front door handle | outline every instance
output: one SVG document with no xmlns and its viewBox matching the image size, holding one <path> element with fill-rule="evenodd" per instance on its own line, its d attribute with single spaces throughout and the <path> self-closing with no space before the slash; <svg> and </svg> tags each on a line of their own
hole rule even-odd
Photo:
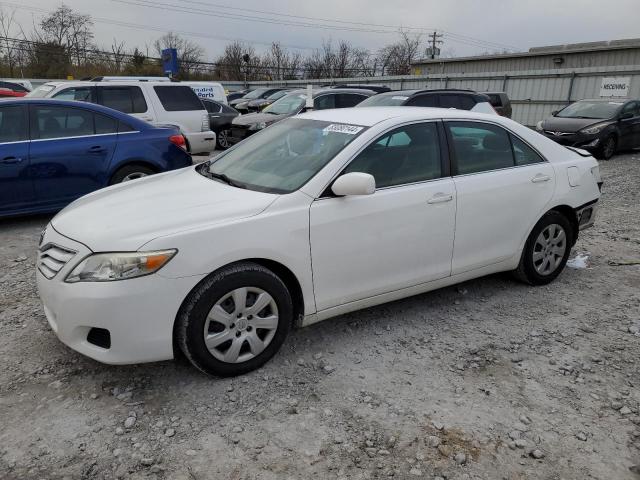
<svg viewBox="0 0 640 480">
<path fill-rule="evenodd" d="M 15 164 L 20 163 L 24 160 L 20 157 L 10 156 L 6 157 L 4 157 L 0 162 L 0 163 L 5 164 Z"/>
<path fill-rule="evenodd" d="M 435 204 L 448 202 L 453 200 L 453 195 L 449 194 L 441 193 L 436 193 L 434 196 L 429 199 L 427 203 L 430 204 Z"/>
<path fill-rule="evenodd" d="M 546 182 L 552 179 L 551 178 L 551 177 L 547 175 L 542 174 L 538 174 L 532 178 L 531 181 L 533 183 L 537 183 Z"/>
<path fill-rule="evenodd" d="M 88 152 L 91 153 L 103 153 L 107 150 L 101 146 L 93 146 L 89 148 Z"/>
</svg>

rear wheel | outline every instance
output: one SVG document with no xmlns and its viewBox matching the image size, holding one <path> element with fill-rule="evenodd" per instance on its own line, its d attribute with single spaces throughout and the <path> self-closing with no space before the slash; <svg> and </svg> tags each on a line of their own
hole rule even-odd
<svg viewBox="0 0 640 480">
<path fill-rule="evenodd" d="M 216 140 L 217 147 L 222 150 L 226 150 L 227 149 L 231 146 L 229 143 L 228 138 L 229 134 L 229 130 L 222 130 L 217 133 Z"/>
<path fill-rule="evenodd" d="M 199 285 L 186 299 L 178 316 L 176 327 L 176 337 L 178 345 L 192 364 L 204 372 L 216 376 L 233 376 L 243 374 L 258 368 L 270 359 L 281 347 L 292 325 L 293 311 L 291 296 L 282 280 L 268 269 L 250 262 L 243 262 L 222 269 Z"/>
<path fill-rule="evenodd" d="M 153 169 L 142 165 L 137 165 L 127 165 L 119 169 L 112 177 L 109 183 L 111 185 L 117 184 L 119 183 L 137 179 L 156 173 Z"/>
<path fill-rule="evenodd" d="M 573 232 L 571 224 L 567 218 L 559 212 L 551 211 L 543 216 L 541 220 L 536 224 L 526 242 L 519 265 L 515 273 L 519 279 L 532 285 L 542 285 L 550 283 L 559 275 L 564 268 L 569 257 Z"/>
</svg>

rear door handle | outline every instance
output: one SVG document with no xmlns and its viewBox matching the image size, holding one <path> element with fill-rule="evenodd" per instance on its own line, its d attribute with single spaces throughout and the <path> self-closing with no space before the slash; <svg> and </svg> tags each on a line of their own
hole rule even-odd
<svg viewBox="0 0 640 480">
<path fill-rule="evenodd" d="M 0 163 L 5 164 L 15 164 L 20 163 L 24 160 L 22 158 L 13 156 L 7 156 L 9 157 L 4 157 L 1 161 L 0 159 Z"/>
<path fill-rule="evenodd" d="M 437 193 L 426 202 L 429 204 L 435 204 L 448 202 L 453 200 L 453 194 Z"/>
<path fill-rule="evenodd" d="M 552 179 L 551 178 L 551 177 L 547 175 L 542 174 L 538 174 L 532 178 L 531 181 L 533 183 L 537 183 L 546 182 Z"/>
</svg>

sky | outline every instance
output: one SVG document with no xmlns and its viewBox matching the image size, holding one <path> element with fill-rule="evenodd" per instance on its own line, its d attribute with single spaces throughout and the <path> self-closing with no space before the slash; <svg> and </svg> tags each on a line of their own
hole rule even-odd
<svg viewBox="0 0 640 480">
<path fill-rule="evenodd" d="M 640 0 L 471 0 L 167 0 L 65 0 L 65 4 L 78 12 L 92 15 L 95 23 L 95 42 L 107 51 L 113 42 L 124 42 L 127 49 L 151 47 L 153 40 L 167 31 L 177 32 L 201 45 L 206 53 L 206 60 L 214 60 L 229 41 L 240 40 L 252 44 L 258 52 L 264 51 L 273 40 L 306 54 L 326 41 L 348 40 L 352 45 L 374 51 L 398 39 L 397 29 L 403 28 L 424 37 L 435 30 L 442 34 L 440 49 L 445 56 L 465 56 L 506 50 L 525 51 L 534 46 L 640 37 L 637 20 L 640 9 Z M 0 0 L 0 7 L 6 12 L 15 11 L 17 19 L 26 32 L 46 14 L 61 4 L 59 0 Z"/>
</svg>

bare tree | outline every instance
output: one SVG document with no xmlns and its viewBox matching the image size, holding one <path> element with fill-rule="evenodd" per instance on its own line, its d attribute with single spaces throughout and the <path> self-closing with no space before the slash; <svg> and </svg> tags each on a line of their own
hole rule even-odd
<svg viewBox="0 0 640 480">
<path fill-rule="evenodd" d="M 87 57 L 88 51 L 93 47 L 92 43 L 93 37 L 93 22 L 90 16 L 76 13 L 69 7 L 63 4 L 40 21 L 41 32 L 35 32 L 36 38 L 42 42 L 52 45 L 56 45 L 64 47 L 67 51 L 70 57 L 75 60 L 76 65 L 80 66 L 87 62 Z"/>
<path fill-rule="evenodd" d="M 269 51 L 263 56 L 262 63 L 262 74 L 267 76 L 273 80 L 284 80 L 297 78 L 302 62 L 302 56 L 298 53 L 292 53 L 287 50 L 278 42 L 273 42 Z"/>
<path fill-rule="evenodd" d="M 400 37 L 398 41 L 382 48 L 378 54 L 378 60 L 382 67 L 382 73 L 390 75 L 406 75 L 411 73 L 411 64 L 416 59 L 422 43 L 422 38 L 420 34 L 412 35 L 402 29 L 399 33 Z"/>
<path fill-rule="evenodd" d="M 3 10 L 0 6 L 0 35 L 2 35 L 2 39 L 0 42 L 0 55 L 3 63 L 6 63 L 9 75 L 13 78 L 16 73 L 16 67 L 20 67 L 20 76 L 22 76 L 22 62 L 24 58 L 25 44 L 14 39 L 17 34 L 15 30 L 23 30 L 15 20 L 15 10 L 8 13 Z"/>
<path fill-rule="evenodd" d="M 254 48 L 251 46 L 239 41 L 235 41 L 226 45 L 222 55 L 216 59 L 215 77 L 224 80 L 256 80 L 264 69 L 261 61 Z"/>
<path fill-rule="evenodd" d="M 116 42 L 115 37 L 111 46 L 111 50 L 113 54 L 113 61 L 114 69 L 116 73 L 120 73 L 122 69 L 123 63 L 126 56 L 125 46 L 125 42 Z"/>
<path fill-rule="evenodd" d="M 204 55 L 204 49 L 199 45 L 181 37 L 177 34 L 172 32 L 168 32 L 154 42 L 154 48 L 157 56 L 161 56 L 163 50 L 169 48 L 176 48 L 180 67 L 180 72 L 183 77 L 188 78 L 198 67 L 201 62 Z"/>
</svg>

